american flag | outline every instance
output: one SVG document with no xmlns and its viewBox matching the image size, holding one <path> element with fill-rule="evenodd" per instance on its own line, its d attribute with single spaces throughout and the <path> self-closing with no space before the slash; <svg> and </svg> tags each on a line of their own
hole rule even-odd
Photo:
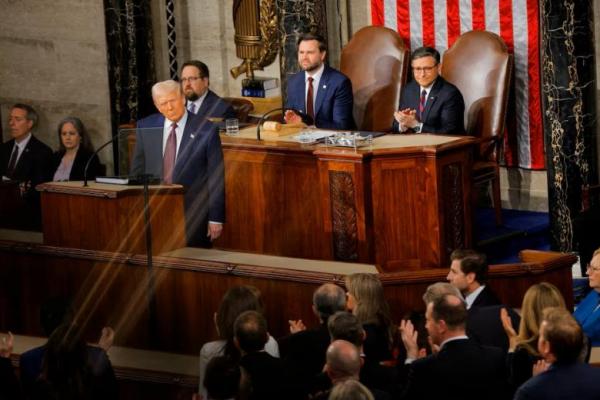
<svg viewBox="0 0 600 400">
<path fill-rule="evenodd" d="M 397 31 L 412 50 L 424 45 L 436 48 L 441 54 L 450 47 L 462 33 L 472 30 L 485 30 L 498 34 L 505 42 L 509 50 L 514 56 L 514 107 L 509 108 L 507 119 L 507 130 L 505 138 L 504 157 L 506 166 L 517 166 L 530 169 L 545 169 L 540 80 L 539 25 L 539 7 L 538 0 L 371 0 L 371 16 L 373 25 L 385 26 Z"/>
</svg>

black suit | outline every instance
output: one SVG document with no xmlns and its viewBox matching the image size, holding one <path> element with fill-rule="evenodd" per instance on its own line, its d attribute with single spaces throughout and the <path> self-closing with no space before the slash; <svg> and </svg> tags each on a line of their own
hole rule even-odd
<svg viewBox="0 0 600 400">
<path fill-rule="evenodd" d="M 503 399 L 506 395 L 506 379 L 504 353 L 498 348 L 481 346 L 471 339 L 458 339 L 446 343 L 438 353 L 421 359 L 415 360 L 410 366 L 404 394 L 404 398 L 411 399 Z"/>
<path fill-rule="evenodd" d="M 515 311 L 508 307 L 503 305 L 492 305 L 494 306 L 471 307 L 468 312 L 467 329 L 468 336 L 483 345 L 498 347 L 502 349 L 506 352 L 509 346 L 508 338 L 504 330 L 500 317 L 500 309 L 506 308 L 512 321 L 513 327 L 518 327 L 520 323 L 520 317 Z"/>
<path fill-rule="evenodd" d="M 588 364 L 574 363 L 572 364 L 553 364 L 548 370 L 524 383 L 519 389 L 514 397 L 516 400 L 535 399 L 545 400 L 560 399 L 595 400 L 600 399 L 600 369 L 593 367 Z"/>
<path fill-rule="evenodd" d="M 497 305 L 501 305 L 502 303 L 493 291 L 492 291 L 488 285 L 485 285 L 484 288 L 475 299 L 472 304 L 470 308 L 471 309 L 478 307 L 492 306 Z"/>
<path fill-rule="evenodd" d="M 225 101 L 219 96 L 210 90 L 208 90 L 204 99 L 201 104 L 200 108 L 194 113 L 198 116 L 202 118 L 221 118 L 225 119 L 230 118 L 236 118 L 236 114 L 233 108 L 229 103 Z"/>
<path fill-rule="evenodd" d="M 84 173 L 85 167 L 93 152 L 87 150 L 82 148 L 79 148 L 73 161 L 73 163 L 69 177 L 69 181 L 84 180 Z M 94 154 L 87 171 L 87 175 L 88 179 L 93 180 L 96 176 L 104 175 L 104 170 L 103 166 L 100 162 L 98 156 Z M 51 165 L 52 175 L 54 175 L 60 164 L 64 155 L 64 150 L 53 153 Z"/>
<path fill-rule="evenodd" d="M 421 132 L 428 133 L 453 134 L 464 134 L 464 112 L 465 107 L 462 95 L 458 89 L 453 85 L 445 80 L 440 76 L 435 81 L 430 91 L 422 114 L 418 120 L 424 124 L 421 128 Z M 412 80 L 406 84 L 402 91 L 399 106 L 399 110 L 409 109 L 418 110 L 420 101 L 421 91 L 420 85 L 416 81 Z M 398 131 L 399 127 L 398 122 L 394 120 L 393 131 Z"/>
<path fill-rule="evenodd" d="M 291 387 L 287 370 L 283 360 L 274 357 L 263 351 L 245 355 L 240 359 L 240 364 L 248 374 L 251 384 L 252 390 L 249 400 L 259 400 L 294 398 L 299 398 L 299 393 Z"/>
</svg>

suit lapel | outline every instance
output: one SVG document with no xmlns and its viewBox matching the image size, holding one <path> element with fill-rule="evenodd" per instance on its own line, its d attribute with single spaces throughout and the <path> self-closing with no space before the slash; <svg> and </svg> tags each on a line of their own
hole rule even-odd
<svg viewBox="0 0 600 400">
<path fill-rule="evenodd" d="M 422 122 L 427 120 L 427 116 L 434 105 L 437 98 L 439 92 L 443 84 L 442 82 L 442 78 L 438 77 L 435 82 L 429 94 L 421 119 Z"/>
<path fill-rule="evenodd" d="M 312 88 L 317 90 L 317 94 L 314 108 L 314 112 L 315 120 L 322 105 L 325 97 L 327 94 L 327 89 L 329 78 L 329 73 L 328 68 L 325 64 L 324 68 L 323 73 L 319 82 L 319 88 Z"/>
<path fill-rule="evenodd" d="M 13 176 L 19 176 L 25 173 L 27 169 L 30 164 L 31 153 L 32 149 L 35 145 L 35 137 L 32 135 L 29 141 L 24 149 L 15 166 Z M 16 141 L 13 145 L 16 146 Z"/>
<path fill-rule="evenodd" d="M 198 111 L 194 114 L 199 116 L 206 117 L 210 116 L 209 110 L 210 112 L 212 108 L 214 101 L 212 97 L 212 94 L 210 90 L 208 90 L 206 96 L 202 102 L 202 103 Z"/>
</svg>

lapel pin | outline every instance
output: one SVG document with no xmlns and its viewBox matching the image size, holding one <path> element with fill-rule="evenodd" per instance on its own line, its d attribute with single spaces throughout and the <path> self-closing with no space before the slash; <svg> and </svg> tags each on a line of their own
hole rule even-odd
<svg viewBox="0 0 600 400">
<path fill-rule="evenodd" d="M 190 138 L 192 139 L 196 136 L 194 134 L 190 134 Z"/>
<path fill-rule="evenodd" d="M 324 84 L 322 87 L 324 89 L 328 88 L 326 87 L 328 86 Z"/>
</svg>

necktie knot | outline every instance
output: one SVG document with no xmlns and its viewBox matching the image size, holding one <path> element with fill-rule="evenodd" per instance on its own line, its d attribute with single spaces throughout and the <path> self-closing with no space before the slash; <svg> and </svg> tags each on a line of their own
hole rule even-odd
<svg viewBox="0 0 600 400">
<path fill-rule="evenodd" d="M 196 106 L 195 103 L 191 102 L 190 102 L 188 107 L 188 111 L 195 114 L 195 110 Z"/>
</svg>

